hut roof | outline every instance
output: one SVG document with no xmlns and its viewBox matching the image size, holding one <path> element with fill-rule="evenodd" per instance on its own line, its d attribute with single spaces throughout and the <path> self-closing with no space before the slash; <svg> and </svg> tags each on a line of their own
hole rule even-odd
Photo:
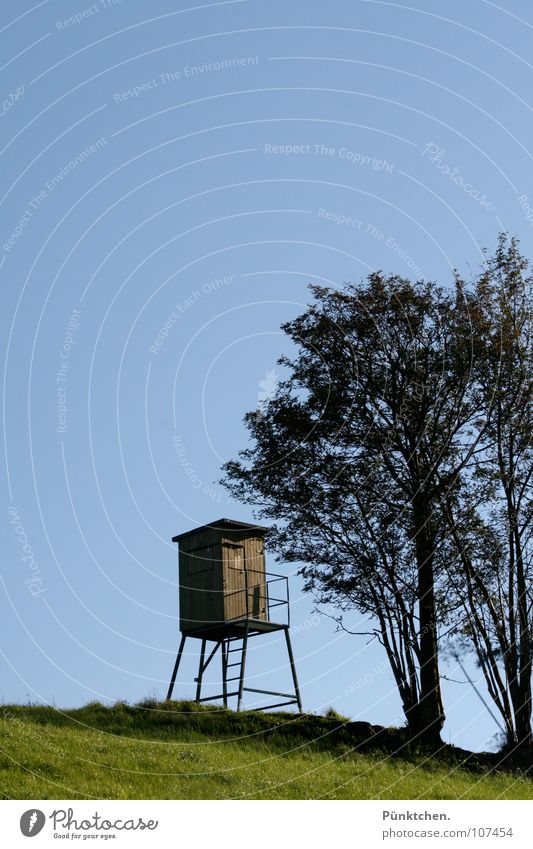
<svg viewBox="0 0 533 849">
<path fill-rule="evenodd" d="M 268 533 L 269 528 L 265 526 L 243 522 L 226 518 L 222 518 L 177 535 L 172 538 L 172 542 L 178 542 L 195 534 L 208 530 L 213 530 L 222 532 L 227 531 L 254 530 L 262 534 Z"/>
</svg>

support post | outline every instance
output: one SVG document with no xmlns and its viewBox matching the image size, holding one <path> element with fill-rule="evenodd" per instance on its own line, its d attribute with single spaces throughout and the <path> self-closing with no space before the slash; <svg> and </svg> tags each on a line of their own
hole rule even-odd
<svg viewBox="0 0 533 849">
<path fill-rule="evenodd" d="M 180 663 L 186 639 L 186 635 L 183 633 L 180 643 L 179 647 L 168 690 L 166 699 L 167 701 L 171 699 L 176 677 Z"/>
<path fill-rule="evenodd" d="M 294 658 L 289 632 L 289 628 L 288 627 L 284 629 L 291 669 L 292 675 L 299 712 L 302 713 L 302 705 Z"/>
<path fill-rule="evenodd" d="M 238 696 L 237 711 L 241 711 L 243 697 L 244 683 L 247 649 L 249 627 L 249 623 L 247 620 L 245 627 L 243 638 L 242 655 L 241 660 L 240 675 Z"/>
<path fill-rule="evenodd" d="M 223 695 L 223 704 L 226 709 L 228 705 L 227 686 L 227 651 L 226 642 L 224 638 L 221 642 L 222 671 Z"/>
<path fill-rule="evenodd" d="M 202 643 L 199 667 L 198 676 L 196 680 L 197 684 L 196 693 L 196 702 L 200 701 L 202 680 L 204 668 L 204 663 L 206 644 L 206 640 L 203 638 Z"/>
</svg>

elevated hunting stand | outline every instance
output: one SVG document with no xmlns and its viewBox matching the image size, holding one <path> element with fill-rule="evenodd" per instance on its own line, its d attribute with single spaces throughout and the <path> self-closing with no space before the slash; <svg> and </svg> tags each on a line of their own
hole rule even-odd
<svg viewBox="0 0 533 849">
<path fill-rule="evenodd" d="M 264 548 L 265 527 L 224 518 L 173 537 L 173 542 L 179 543 L 179 587 L 181 640 L 166 699 L 171 698 L 186 640 L 190 637 L 201 640 L 198 675 L 196 679 L 196 702 L 222 699 L 225 708 L 232 697 L 237 697 L 237 710 L 241 710 L 244 692 L 272 696 L 283 700 L 254 709 L 261 710 L 296 704 L 301 713 L 302 706 L 289 630 L 290 618 L 288 577 L 266 572 Z M 278 631 L 284 632 L 295 693 L 257 689 L 244 686 L 248 641 L 252 637 Z M 222 679 L 222 693 L 215 696 L 201 697 L 203 674 L 219 649 L 221 653 Z M 281 622 L 271 620 L 271 612 L 276 609 Z M 207 643 L 215 643 L 211 650 L 207 654 Z M 234 682 L 239 682 L 232 689 L 227 687 Z"/>
</svg>

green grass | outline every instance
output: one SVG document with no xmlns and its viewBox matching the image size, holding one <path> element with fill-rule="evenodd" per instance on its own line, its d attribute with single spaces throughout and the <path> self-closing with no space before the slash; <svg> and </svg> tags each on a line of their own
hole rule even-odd
<svg viewBox="0 0 533 849">
<path fill-rule="evenodd" d="M 134 707 L 120 702 L 108 708 L 94 702 L 80 709 L 63 711 L 45 706 L 0 706 L 0 793 L 4 798 L 27 799 L 95 798 L 112 799 L 485 799 L 533 799 L 533 781 L 522 772 L 502 769 L 495 755 L 475 755 L 447 746 L 433 756 L 408 743 L 402 730 L 374 728 L 366 723 L 354 723 L 337 716 L 240 713 L 183 702 L 160 703 L 148 701 Z"/>
</svg>

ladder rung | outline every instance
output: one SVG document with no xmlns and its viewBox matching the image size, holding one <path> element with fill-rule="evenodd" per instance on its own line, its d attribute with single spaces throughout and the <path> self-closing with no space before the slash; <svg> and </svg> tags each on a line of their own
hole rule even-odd
<svg viewBox="0 0 533 849">
<path fill-rule="evenodd" d="M 240 676 L 236 676 L 234 677 L 228 678 L 227 677 L 226 682 L 235 681 L 240 679 Z"/>
<path fill-rule="evenodd" d="M 240 662 L 235 662 L 237 663 L 229 663 L 226 668 L 238 666 L 242 665 L 241 664 Z"/>
</svg>

